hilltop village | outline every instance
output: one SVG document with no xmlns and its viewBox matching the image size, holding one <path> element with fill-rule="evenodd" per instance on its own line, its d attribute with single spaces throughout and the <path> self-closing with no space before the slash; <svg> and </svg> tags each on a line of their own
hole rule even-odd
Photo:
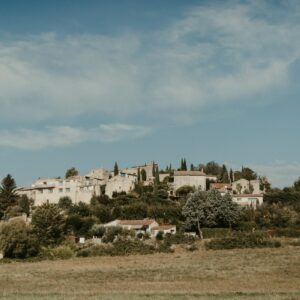
<svg viewBox="0 0 300 300">
<path fill-rule="evenodd" d="M 266 178 L 259 178 L 255 175 L 248 179 L 242 178 L 234 180 L 233 176 L 228 175 L 224 175 L 227 169 L 223 170 L 223 174 L 213 174 L 208 174 L 204 172 L 204 168 L 198 169 L 192 166 L 190 171 L 184 165 L 185 161 L 182 159 L 183 165 L 180 169 L 174 170 L 168 169 L 159 171 L 159 167 L 157 163 L 153 162 L 146 164 L 127 168 L 119 170 L 117 164 L 112 172 L 101 168 L 94 169 L 85 175 L 78 175 L 77 170 L 73 168 L 75 173 L 70 172 L 65 178 L 39 178 L 29 187 L 22 187 L 17 189 L 18 195 L 25 195 L 34 201 L 34 205 L 37 206 L 47 203 L 58 204 L 59 200 L 64 197 L 70 198 L 74 204 L 81 202 L 89 204 L 93 196 L 107 195 L 110 199 L 119 194 L 128 194 L 133 193 L 138 185 L 145 187 L 154 187 L 160 183 L 164 183 L 164 190 L 167 191 L 169 197 L 173 199 L 182 195 L 187 191 L 192 191 L 198 189 L 204 191 L 214 189 L 220 191 L 222 195 L 228 193 L 232 195 L 234 201 L 241 205 L 251 205 L 255 207 L 263 202 L 263 195 L 266 191 L 267 182 Z"/>
</svg>

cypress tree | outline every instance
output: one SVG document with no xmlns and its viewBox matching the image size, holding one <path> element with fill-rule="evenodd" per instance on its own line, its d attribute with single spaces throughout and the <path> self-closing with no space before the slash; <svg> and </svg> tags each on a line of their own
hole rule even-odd
<svg viewBox="0 0 300 300">
<path fill-rule="evenodd" d="M 115 162 L 114 169 L 114 176 L 117 176 L 119 173 L 119 171 L 117 162 Z"/>
<path fill-rule="evenodd" d="M 233 170 L 231 168 L 230 171 L 230 177 L 229 175 L 230 179 L 230 183 L 232 183 L 234 180 L 233 176 L 234 178 L 233 174 Z"/>
<path fill-rule="evenodd" d="M 155 181 L 157 185 L 160 181 L 159 178 L 159 171 L 158 166 L 156 166 L 155 171 Z"/>
</svg>

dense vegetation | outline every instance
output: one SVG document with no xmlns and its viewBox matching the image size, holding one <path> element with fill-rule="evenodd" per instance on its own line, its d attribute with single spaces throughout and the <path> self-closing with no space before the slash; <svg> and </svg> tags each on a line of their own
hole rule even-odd
<svg viewBox="0 0 300 300">
<path fill-rule="evenodd" d="M 138 253 L 149 253 L 170 251 L 171 245 L 180 243 L 193 245 L 196 239 L 183 233 L 187 231 L 196 232 L 200 239 L 214 238 L 206 246 L 211 249 L 234 247 L 246 247 L 279 246 L 268 238 L 284 236 L 298 239 L 300 235 L 300 178 L 295 182 L 294 186 L 282 189 L 271 189 L 264 195 L 264 204 L 255 209 L 251 207 L 243 208 L 232 202 L 230 194 L 222 196 L 217 190 L 201 191 L 189 186 L 185 186 L 179 189 L 176 196 L 170 196 L 168 192 L 168 183 L 174 171 L 170 165 L 163 171 L 159 171 L 157 167 L 153 167 L 154 182 L 153 186 L 144 186 L 143 181 L 137 183 L 134 191 L 129 194 L 116 192 L 110 200 L 105 194 L 91 198 L 90 204 L 82 203 L 73 204 L 71 199 L 67 197 L 61 198 L 58 204 L 45 204 L 39 207 L 34 207 L 33 201 L 25 196 L 19 197 L 16 192 L 16 183 L 11 175 L 7 175 L 2 181 L 0 189 L 0 217 L 3 221 L 0 227 L 0 248 L 5 257 L 16 258 L 26 258 L 38 255 L 46 257 L 68 257 L 76 255 L 116 255 Z M 140 235 L 136 236 L 134 232 L 125 231 L 119 228 L 104 229 L 101 224 L 117 219 L 142 219 L 152 218 L 161 224 L 176 224 L 178 233 L 173 236 L 165 236 L 159 233 L 154 241 L 150 242 L 148 235 Z M 240 171 L 227 171 L 226 165 L 219 165 L 214 162 L 210 162 L 205 165 L 191 165 L 191 170 L 201 170 L 217 176 L 220 182 L 228 182 L 232 176 L 242 178 L 255 179 L 260 177 L 249 168 L 244 168 Z M 94 236 L 102 239 L 102 243 L 108 245 L 81 247 L 70 244 L 70 239 L 77 240 L 83 236 L 88 239 Z M 29 225 L 20 220 L 10 221 L 13 217 L 23 215 L 30 216 L 33 222 Z M 79 173 L 74 167 L 66 172 L 66 177 L 75 176 Z M 159 172 L 168 172 L 169 176 L 161 183 L 158 177 Z M 180 170 L 187 170 L 186 160 L 182 158 Z M 118 166 L 115 162 L 114 173 L 118 175 Z M 145 175 L 141 172 L 139 176 L 144 179 Z"/>
</svg>

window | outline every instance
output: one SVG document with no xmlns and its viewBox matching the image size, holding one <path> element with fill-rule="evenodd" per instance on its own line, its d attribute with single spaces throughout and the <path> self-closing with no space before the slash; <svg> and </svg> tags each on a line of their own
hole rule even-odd
<svg viewBox="0 0 300 300">
<path fill-rule="evenodd" d="M 43 192 L 43 190 L 39 190 L 39 193 L 42 194 Z"/>
<path fill-rule="evenodd" d="M 62 193 L 63 191 L 63 189 L 61 188 L 59 188 L 59 193 Z"/>
<path fill-rule="evenodd" d="M 53 189 L 49 189 L 48 192 L 49 194 L 53 193 Z"/>
<path fill-rule="evenodd" d="M 70 188 L 66 188 L 66 192 L 70 192 Z"/>
</svg>

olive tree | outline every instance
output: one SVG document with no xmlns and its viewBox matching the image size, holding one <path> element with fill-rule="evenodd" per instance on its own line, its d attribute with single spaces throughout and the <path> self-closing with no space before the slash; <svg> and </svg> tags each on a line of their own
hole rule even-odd
<svg viewBox="0 0 300 300">
<path fill-rule="evenodd" d="M 186 218 L 186 226 L 189 227 L 196 226 L 199 234 L 200 238 L 203 239 L 203 235 L 202 230 L 203 227 L 212 227 L 218 225 L 227 226 L 231 227 L 231 225 L 237 222 L 239 218 L 240 212 L 238 205 L 232 202 L 231 196 L 229 194 L 222 196 L 219 191 L 215 190 L 210 190 L 206 192 L 205 191 L 197 190 L 197 191 L 189 195 L 186 203 L 182 211 L 183 216 Z"/>
</svg>

